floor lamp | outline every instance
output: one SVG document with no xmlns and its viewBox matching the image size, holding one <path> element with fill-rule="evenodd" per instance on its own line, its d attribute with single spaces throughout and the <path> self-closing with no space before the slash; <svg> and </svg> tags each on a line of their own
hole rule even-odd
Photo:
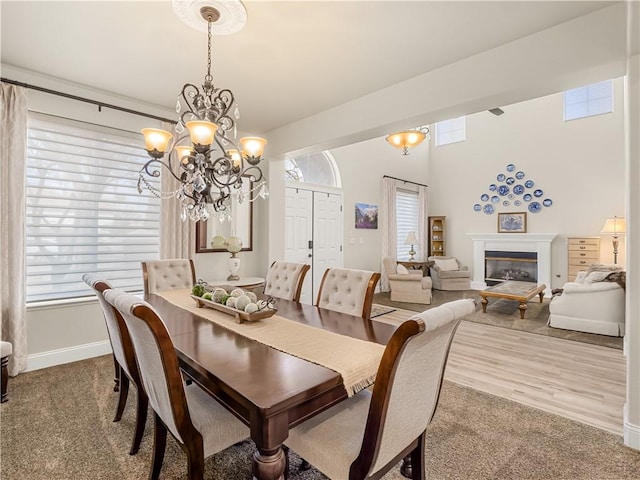
<svg viewBox="0 0 640 480">
<path fill-rule="evenodd" d="M 613 244 L 614 264 L 617 264 L 618 247 L 619 243 L 618 235 L 626 233 L 626 222 L 624 218 L 615 217 L 606 219 L 605 223 L 600 233 L 606 234 L 610 234 L 614 237 L 612 240 Z"/>
</svg>

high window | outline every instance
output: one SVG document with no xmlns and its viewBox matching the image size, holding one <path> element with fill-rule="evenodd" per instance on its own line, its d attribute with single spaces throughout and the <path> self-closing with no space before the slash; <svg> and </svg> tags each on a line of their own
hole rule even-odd
<svg viewBox="0 0 640 480">
<path fill-rule="evenodd" d="M 341 188 L 341 182 L 340 173 L 334 158 L 329 151 L 325 151 L 316 153 L 300 155 L 289 158 L 285 161 L 285 180 L 294 181 Z"/>
<path fill-rule="evenodd" d="M 419 228 L 418 220 L 419 214 L 419 198 L 417 192 L 398 189 L 396 192 L 396 214 L 397 250 L 396 259 L 406 262 L 409 258 L 410 245 L 405 245 L 405 241 L 409 232 L 412 231 L 417 233 Z"/>
<path fill-rule="evenodd" d="M 609 80 L 597 83 L 570 90 L 564 92 L 564 120 L 566 121 L 613 112 L 613 84 L 612 80 Z"/>
<path fill-rule="evenodd" d="M 97 273 L 110 281 L 114 287 L 130 291 L 143 290 L 140 260 L 159 259 L 159 232 L 160 200 L 144 190 L 142 195 L 137 192 L 137 172 L 148 159 L 139 136 L 122 131 L 36 114 L 30 114 L 28 124 L 28 148 L 26 190 L 26 286 L 27 302 L 33 302 L 81 297 L 94 293 L 81 281 L 83 273 Z"/>
<path fill-rule="evenodd" d="M 436 146 L 440 146 L 452 143 L 460 142 L 466 140 L 466 116 L 460 117 L 436 123 L 435 127 L 436 135 Z"/>
</svg>

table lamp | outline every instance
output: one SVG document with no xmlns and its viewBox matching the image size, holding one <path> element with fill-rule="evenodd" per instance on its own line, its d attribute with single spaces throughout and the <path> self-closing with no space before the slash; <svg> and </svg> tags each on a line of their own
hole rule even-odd
<svg viewBox="0 0 640 480">
<path fill-rule="evenodd" d="M 227 250 L 232 254 L 228 261 L 228 265 L 230 273 L 226 280 L 239 280 L 240 278 L 238 274 L 240 263 L 240 259 L 236 255 L 242 248 L 242 241 L 239 237 L 235 236 L 227 237 L 226 246 Z"/>
<path fill-rule="evenodd" d="M 607 234 L 611 234 L 613 237 L 612 241 L 613 245 L 614 264 L 617 264 L 618 244 L 619 246 L 618 234 L 626 234 L 626 222 L 625 218 L 620 218 L 615 216 L 612 218 L 606 219 L 605 223 L 600 233 Z"/>
<path fill-rule="evenodd" d="M 414 254 L 415 256 L 416 252 L 414 249 L 414 245 L 419 245 L 418 238 L 417 240 L 416 233 L 413 231 L 409 231 L 406 239 L 404 243 L 406 245 L 410 245 L 411 247 L 409 253 L 410 256 L 409 261 L 414 261 Z"/>
</svg>

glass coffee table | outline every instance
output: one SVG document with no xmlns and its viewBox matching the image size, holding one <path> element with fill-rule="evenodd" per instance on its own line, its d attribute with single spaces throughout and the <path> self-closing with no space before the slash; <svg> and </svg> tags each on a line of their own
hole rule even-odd
<svg viewBox="0 0 640 480">
<path fill-rule="evenodd" d="M 546 286 L 543 284 L 537 284 L 532 282 L 512 281 L 505 281 L 480 292 L 483 313 L 486 313 L 486 309 L 488 302 L 488 297 L 500 298 L 517 301 L 519 302 L 520 318 L 524 319 L 525 312 L 527 308 L 527 302 L 537 294 L 540 299 L 540 303 L 542 303 Z"/>
</svg>

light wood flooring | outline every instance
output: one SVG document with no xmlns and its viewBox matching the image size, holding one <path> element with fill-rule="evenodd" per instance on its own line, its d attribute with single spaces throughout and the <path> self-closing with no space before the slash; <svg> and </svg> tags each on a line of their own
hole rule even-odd
<svg viewBox="0 0 640 480">
<path fill-rule="evenodd" d="M 623 431 L 623 409 L 626 391 L 626 362 L 621 350 L 470 322 L 463 320 L 454 338 L 445 374 L 445 379 L 488 393 L 506 398 L 520 403 L 597 427 L 621 435 Z M 411 311 L 397 310 L 373 320 L 388 322 L 401 322 L 416 313 Z"/>
</svg>

